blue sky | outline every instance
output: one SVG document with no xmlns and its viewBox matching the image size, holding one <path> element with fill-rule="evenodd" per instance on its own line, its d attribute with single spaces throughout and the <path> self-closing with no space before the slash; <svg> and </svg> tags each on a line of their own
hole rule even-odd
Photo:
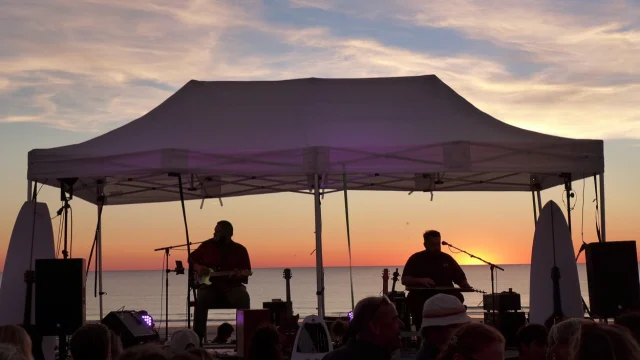
<svg viewBox="0 0 640 360">
<path fill-rule="evenodd" d="M 8 173 L 0 181 L 1 188 L 19 189 L 5 192 L 7 204 L 0 213 L 1 239 L 7 240 L 15 215 L 26 194 L 26 152 L 31 149 L 76 143 L 111 130 L 148 112 L 191 79 L 208 80 L 270 80 L 304 77 L 365 77 L 434 74 L 483 111 L 510 124 L 524 128 L 567 137 L 605 139 L 607 170 L 616 169 L 607 179 L 617 187 L 611 191 L 610 205 L 620 201 L 619 217 L 640 200 L 628 179 L 637 179 L 640 129 L 640 9 L 639 1 L 565 1 L 541 0 L 497 1 L 448 0 L 444 1 L 404 0 L 258 0 L 226 1 L 216 0 L 152 1 L 108 0 L 12 1 L 3 1 L 0 18 L 0 148 L 3 154 L 0 164 Z M 636 236 L 624 230 L 619 236 Z"/>
</svg>

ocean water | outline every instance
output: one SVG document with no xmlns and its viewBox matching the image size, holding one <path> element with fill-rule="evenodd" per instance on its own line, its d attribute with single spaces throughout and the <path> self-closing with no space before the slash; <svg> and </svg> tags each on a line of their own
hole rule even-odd
<svg viewBox="0 0 640 360">
<path fill-rule="evenodd" d="M 138 310 L 147 310 L 157 322 L 164 319 L 164 296 L 161 296 L 164 286 L 164 275 L 162 271 L 103 271 L 104 311 L 103 315 L 119 309 Z M 351 298 L 348 266 L 325 268 L 325 306 L 327 315 L 334 316 L 344 315 L 351 310 Z M 262 303 L 274 299 L 285 299 L 285 282 L 282 269 L 255 269 L 247 287 L 250 294 L 252 308 L 262 308 Z M 316 275 L 315 268 L 292 268 L 291 290 L 294 312 L 304 316 L 316 313 Z M 497 292 L 510 289 L 520 294 L 523 307 L 527 307 L 529 302 L 529 287 L 530 265 L 503 265 L 504 271 L 497 271 Z M 382 274 L 384 267 L 353 267 L 353 281 L 355 301 L 367 296 L 382 294 Z M 173 323 L 186 322 L 186 304 L 187 276 L 170 273 L 169 278 L 169 321 Z M 462 266 L 471 285 L 487 292 L 491 291 L 490 271 L 488 266 L 473 265 L 475 266 Z M 99 305 L 98 298 L 94 296 L 94 273 L 90 272 L 87 279 L 86 298 L 86 308 L 87 320 L 99 320 Z M 212 323 L 235 320 L 235 310 L 210 310 L 208 320 Z M 470 308 L 470 312 L 480 313 L 482 309 L 473 309 L 482 306 L 482 293 L 465 293 L 465 304 Z M 585 301 L 589 304 L 585 264 L 578 264 L 581 290 Z M 404 290 L 403 286 L 398 282 L 396 290 Z M 390 273 L 394 272 L 397 266 L 389 266 Z M 398 267 L 401 274 L 403 267 Z M 392 283 L 390 279 L 389 284 L 390 290 Z"/>
</svg>

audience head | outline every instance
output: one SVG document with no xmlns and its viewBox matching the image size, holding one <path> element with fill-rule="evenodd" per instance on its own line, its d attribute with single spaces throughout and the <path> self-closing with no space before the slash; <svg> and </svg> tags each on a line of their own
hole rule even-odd
<svg viewBox="0 0 640 360">
<path fill-rule="evenodd" d="M 78 329 L 73 335 L 69 344 L 70 351 L 74 360 L 107 360 L 111 359 L 111 346 L 110 341 L 111 335 L 108 328 L 102 324 L 86 324 Z"/>
<path fill-rule="evenodd" d="M 570 355 L 569 359 L 574 360 L 640 360 L 640 347 L 628 330 L 616 325 L 604 325 L 593 323 L 588 324 L 583 324 L 577 334 L 571 339 L 570 346 Z"/>
<path fill-rule="evenodd" d="M 569 360 L 569 345 L 572 338 L 574 336 L 580 331 L 580 327 L 584 324 L 592 324 L 593 322 L 589 320 L 578 318 L 571 318 L 558 323 L 552 326 L 549 332 L 548 339 L 548 355 L 552 357 L 552 359 L 559 360 Z"/>
<path fill-rule="evenodd" d="M 434 251 L 438 252 L 441 251 L 441 235 L 438 231 L 434 230 L 428 230 L 423 234 L 424 246 L 427 251 Z"/>
<path fill-rule="evenodd" d="M 456 330 L 439 355 L 438 360 L 466 360 L 470 359 L 479 360 L 503 360 L 504 356 L 505 340 L 501 333 L 492 327 L 481 323 L 469 323 Z"/>
<path fill-rule="evenodd" d="M 282 360 L 282 350 L 280 340 L 280 335 L 277 330 L 273 325 L 262 325 L 254 333 L 250 344 L 248 360 Z"/>
<path fill-rule="evenodd" d="M 208 352 L 204 349 L 200 348 L 192 348 L 187 351 L 187 353 L 191 355 L 196 358 L 194 359 L 201 360 L 214 360 L 214 357 Z"/>
<path fill-rule="evenodd" d="M 331 329 L 331 335 L 334 341 L 341 341 L 347 333 L 348 326 L 347 322 L 341 320 L 337 320 L 332 324 Z"/>
<path fill-rule="evenodd" d="M 234 329 L 232 325 L 226 322 L 218 326 L 217 330 L 216 339 L 220 341 L 225 342 L 231 337 L 234 331 Z"/>
<path fill-rule="evenodd" d="M 444 294 L 437 294 L 425 301 L 423 308 L 422 316 L 421 335 L 423 340 L 439 348 L 447 342 L 455 330 L 462 326 L 471 322 L 470 318 L 467 314 L 466 309 L 459 299 L 455 296 Z"/>
<path fill-rule="evenodd" d="M 196 348 L 200 346 L 200 339 L 198 335 L 191 329 L 179 329 L 171 335 L 171 337 L 167 344 L 170 352 L 177 354 L 190 349 L 191 348 Z"/>
<path fill-rule="evenodd" d="M 109 329 L 110 336 L 110 340 L 111 358 L 113 359 L 117 359 L 123 351 L 123 345 L 121 339 L 114 331 L 110 330 Z"/>
<path fill-rule="evenodd" d="M 169 359 L 168 355 L 159 345 L 155 344 L 145 344 L 131 347 L 125 350 L 117 360 L 167 360 Z"/>
<path fill-rule="evenodd" d="M 640 343 L 640 313 L 636 312 L 631 312 L 633 313 L 629 313 L 621 315 L 615 319 L 614 323 L 625 328 L 629 330 L 638 343 Z"/>
<path fill-rule="evenodd" d="M 24 356 L 19 348 L 12 344 L 6 343 L 0 343 L 0 360 L 27 360 L 28 358 Z"/>
<path fill-rule="evenodd" d="M 0 343 L 4 343 L 14 345 L 19 351 L 26 359 L 32 359 L 32 344 L 31 339 L 29 335 L 24 328 L 16 325 L 4 325 L 0 327 Z"/>
<path fill-rule="evenodd" d="M 545 326 L 538 324 L 529 324 L 519 329 L 516 335 L 516 343 L 521 360 L 543 360 L 546 358 L 548 347 L 548 332 Z"/>
<path fill-rule="evenodd" d="M 403 324 L 399 318 L 396 308 L 386 296 L 380 297 L 368 297 L 361 300 L 356 304 L 353 314 L 353 319 L 348 326 L 346 340 L 354 338 L 370 342 L 375 344 L 384 350 L 391 353 L 401 347 L 400 334 Z"/>
<path fill-rule="evenodd" d="M 215 229 L 214 230 L 214 238 L 217 239 L 230 239 L 233 235 L 233 228 L 232 224 L 228 221 L 224 220 L 217 222 Z"/>
</svg>

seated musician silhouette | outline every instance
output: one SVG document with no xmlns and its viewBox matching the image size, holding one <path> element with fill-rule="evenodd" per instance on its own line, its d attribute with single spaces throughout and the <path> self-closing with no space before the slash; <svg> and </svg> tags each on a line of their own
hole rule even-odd
<svg viewBox="0 0 640 360">
<path fill-rule="evenodd" d="M 464 289 L 471 289 L 464 272 L 456 261 L 449 255 L 441 251 L 441 234 L 434 229 L 424 232 L 423 237 L 425 250 L 414 254 L 410 257 L 405 265 L 401 279 L 401 283 L 410 289 L 407 298 L 407 305 L 411 314 L 413 324 L 419 330 L 421 326 L 423 306 L 426 300 L 439 293 L 445 293 L 456 296 L 464 303 L 464 298 L 460 292 L 452 290 L 454 283 Z M 442 288 L 452 288 L 446 291 Z M 428 288 L 438 288 L 432 290 Z"/>
<path fill-rule="evenodd" d="M 206 278 L 210 271 L 229 271 L 230 275 L 209 277 L 210 284 L 200 284 L 197 288 L 197 295 L 194 316 L 194 330 L 202 339 L 206 339 L 206 326 L 209 309 L 250 309 L 250 297 L 244 284 L 248 284 L 248 277 L 245 272 L 251 270 L 250 258 L 244 246 L 232 240 L 233 232 L 233 225 L 227 221 L 221 221 L 216 224 L 213 238 L 202 243 L 196 250 L 191 253 L 190 259 L 197 274 Z"/>
</svg>

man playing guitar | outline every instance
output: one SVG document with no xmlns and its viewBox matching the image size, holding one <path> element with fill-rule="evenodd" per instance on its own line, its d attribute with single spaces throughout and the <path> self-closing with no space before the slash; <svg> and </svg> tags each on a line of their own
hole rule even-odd
<svg viewBox="0 0 640 360">
<path fill-rule="evenodd" d="M 221 221 L 216 224 L 213 238 L 204 242 L 190 254 L 190 259 L 198 276 L 206 274 L 212 269 L 216 271 L 232 271 L 233 275 L 229 275 L 224 277 L 212 276 L 210 285 L 202 285 L 197 288 L 197 296 L 194 315 L 194 330 L 202 339 L 206 339 L 206 326 L 209 309 L 223 308 L 250 309 L 250 297 L 244 284 L 248 284 L 248 276 L 239 273 L 251 270 L 250 258 L 244 246 L 232 240 L 233 232 L 233 225 L 228 221 Z"/>
</svg>

